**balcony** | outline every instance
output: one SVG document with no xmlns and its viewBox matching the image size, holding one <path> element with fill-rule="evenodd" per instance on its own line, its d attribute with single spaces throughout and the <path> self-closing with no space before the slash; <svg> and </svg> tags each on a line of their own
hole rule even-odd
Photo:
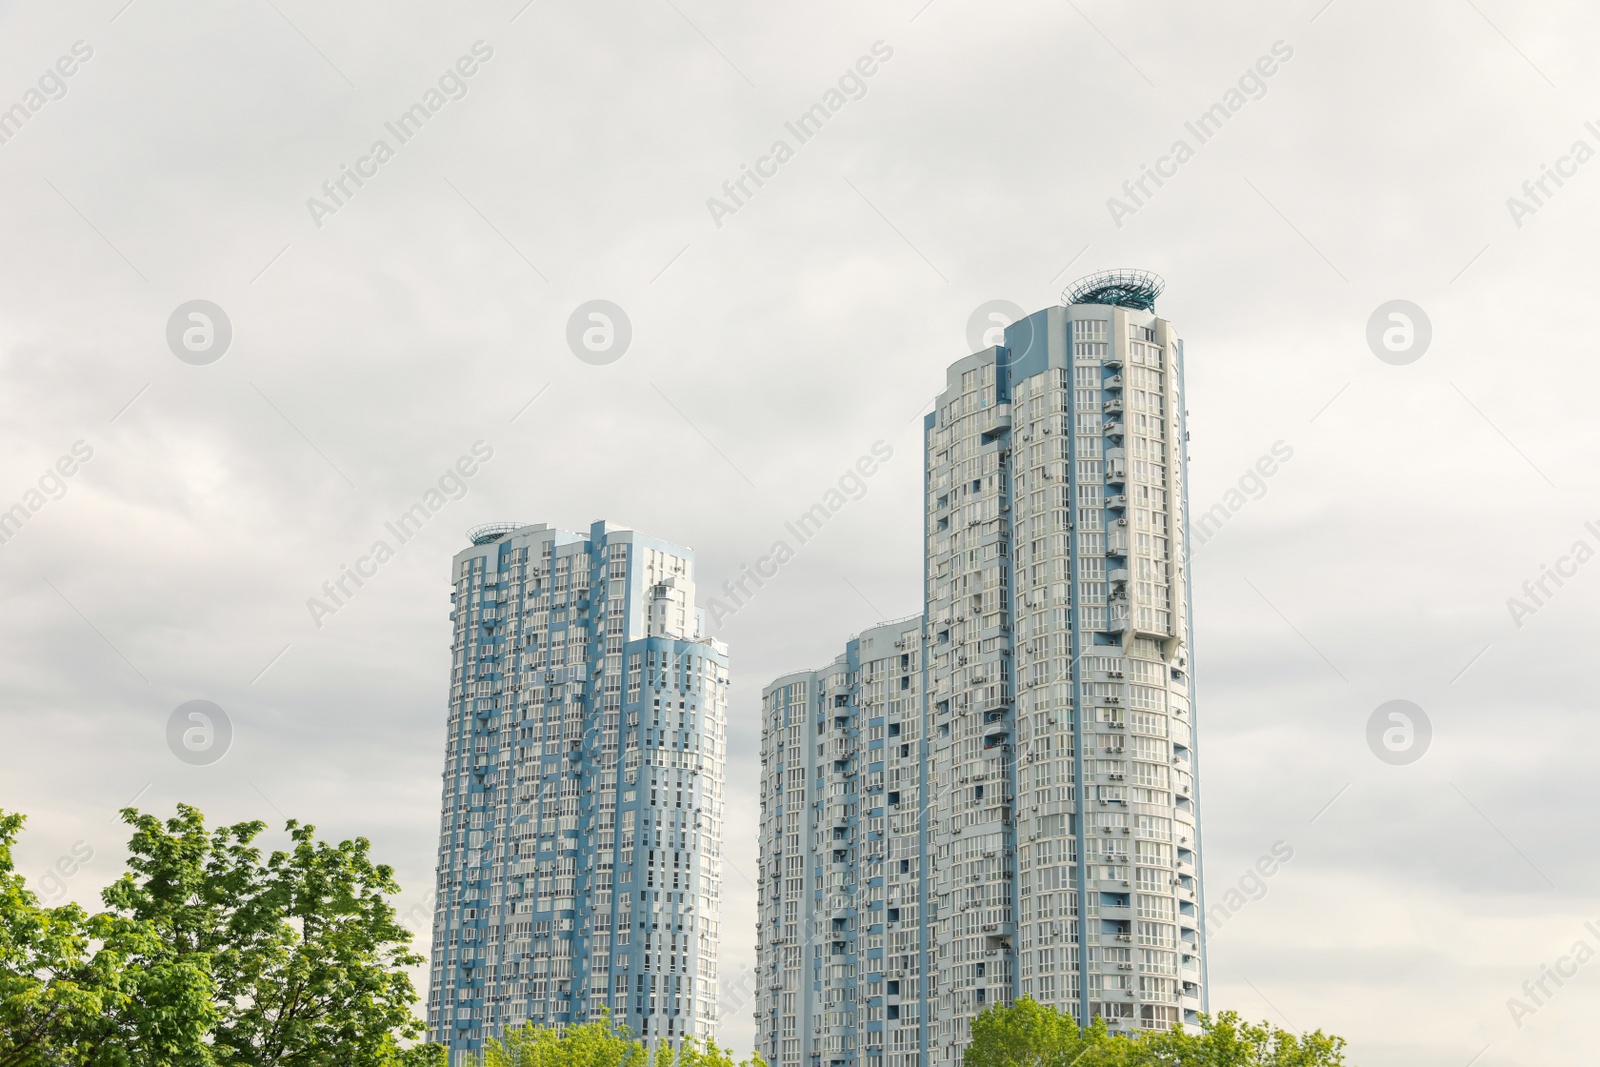
<svg viewBox="0 0 1600 1067">
<path fill-rule="evenodd" d="M 1002 403 L 978 412 L 982 437 L 990 439 L 1002 432 L 1009 431 L 1012 425 L 1011 412 L 1009 404 Z"/>
</svg>

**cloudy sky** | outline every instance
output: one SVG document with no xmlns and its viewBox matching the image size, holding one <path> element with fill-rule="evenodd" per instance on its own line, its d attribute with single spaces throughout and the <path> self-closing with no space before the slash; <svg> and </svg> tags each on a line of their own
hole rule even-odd
<svg viewBox="0 0 1600 1067">
<path fill-rule="evenodd" d="M 470 524 L 509 519 L 580 529 L 605 517 L 696 548 L 703 589 L 738 573 L 879 440 L 894 451 L 867 489 L 723 630 L 734 665 L 724 970 L 750 966 L 758 690 L 778 672 L 827 662 L 854 630 L 919 610 L 919 421 L 985 301 L 1047 307 L 1076 275 L 1117 265 L 1154 269 L 1169 281 L 1158 309 L 1187 337 L 1195 510 L 1239 504 L 1193 564 L 1206 876 L 1215 901 L 1280 841 L 1294 857 L 1213 933 L 1211 1003 L 1286 1026 L 1343 1033 L 1363 1067 L 1543 1064 L 1580 1056 L 1600 1004 L 1600 961 L 1532 1000 L 1521 989 L 1583 942 L 1598 950 L 1593 649 L 1600 540 L 1592 325 L 1578 330 L 1600 280 L 1600 82 L 1591 59 L 1600 13 L 1583 5 L 1474 0 L 1181 4 L 904 2 L 723 5 L 687 0 L 312 4 L 304 0 L 62 0 L 0 5 L 0 130 L 0 508 L 23 507 L 0 551 L 0 805 L 31 816 L 19 861 L 41 880 L 64 855 L 93 853 L 48 889 L 89 903 L 123 862 L 116 808 L 194 802 L 216 820 L 300 817 L 330 835 L 369 835 L 419 906 L 432 879 L 448 665 L 448 561 Z M 319 629 L 305 603 L 479 441 L 494 453 L 456 498 Z M 233 725 L 225 758 L 190 766 L 168 749 L 168 719 L 187 700 L 214 701 Z M 593 299 L 622 308 L 632 335 L 620 358 L 578 359 L 568 321 Z M 1391 699 L 1422 709 L 1405 764 L 1379 759 L 1368 724 Z M 1278 441 L 1293 455 L 1248 498 L 1227 494 Z M 785 126 L 842 85 L 836 113 L 804 144 Z M 1392 301 L 1409 301 L 1410 348 L 1382 344 Z M 727 1004 L 723 1038 L 748 1047 L 748 1007 Z M 1229 116 L 1203 143 L 1187 126 L 1220 102 Z M 427 123 L 401 140 L 388 125 L 431 101 Z M 730 200 L 723 187 L 758 165 L 770 175 Z"/>
</svg>

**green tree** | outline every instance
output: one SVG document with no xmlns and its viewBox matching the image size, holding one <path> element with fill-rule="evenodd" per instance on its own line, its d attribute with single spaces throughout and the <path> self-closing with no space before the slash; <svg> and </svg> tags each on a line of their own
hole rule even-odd
<svg viewBox="0 0 1600 1067">
<path fill-rule="evenodd" d="M 25 820 L 20 814 L 0 812 L 0 1067 L 75 1065 L 94 1067 L 208 1067 L 212 1061 L 204 1037 L 215 1016 L 211 1000 L 212 986 L 205 959 L 169 953 L 150 924 L 112 915 L 88 916 L 76 903 L 45 909 L 15 870 L 12 848 Z"/>
<path fill-rule="evenodd" d="M 708 1039 L 703 1043 L 692 1037 L 675 1042 L 659 1041 L 653 1051 L 604 1013 L 599 1020 L 557 1028 L 529 1023 L 507 1030 L 501 1039 L 488 1041 L 481 1057 L 483 1067 L 764 1067 L 759 1056 L 754 1054 L 736 1065 L 731 1052 Z"/>
<path fill-rule="evenodd" d="M 1342 1067 L 1344 1039 L 1315 1031 L 1300 1036 L 1264 1023 L 1257 1025 L 1242 1021 L 1236 1013 L 1227 1010 L 1214 1018 L 1202 1015 L 1199 1033 L 1179 1029 L 1111 1035 L 1100 1017 L 1081 1030 L 1069 1016 L 1025 997 L 1011 1005 L 988 1008 L 972 1022 L 972 1040 L 965 1053 L 963 1067 L 1235 1067 Z"/>
<path fill-rule="evenodd" d="M 128 955 L 133 966 L 168 958 L 205 960 L 211 977 L 214 1018 L 207 1029 L 211 1056 L 218 1067 L 408 1067 L 439 1062 L 436 1049 L 402 1049 L 402 1042 L 420 1037 L 423 1028 L 409 1008 L 417 998 L 405 968 L 424 962 L 409 946 L 411 933 L 398 923 L 388 897 L 400 891 L 390 867 L 372 862 L 365 837 L 333 845 L 315 838 L 313 826 L 287 821 L 292 848 L 263 857 L 253 842 L 266 825 L 256 820 L 208 831 L 199 810 L 182 804 L 167 822 L 129 808 L 121 816 L 133 828 L 128 873 L 101 894 L 112 916 L 153 932 L 155 941 Z"/>
<path fill-rule="evenodd" d="M 1024 996 L 1009 1007 L 994 1006 L 981 1012 L 972 1022 L 972 1040 L 965 1053 L 963 1067 L 1066 1067 L 1085 1048 L 1086 1040 L 1072 1018 Z"/>
</svg>

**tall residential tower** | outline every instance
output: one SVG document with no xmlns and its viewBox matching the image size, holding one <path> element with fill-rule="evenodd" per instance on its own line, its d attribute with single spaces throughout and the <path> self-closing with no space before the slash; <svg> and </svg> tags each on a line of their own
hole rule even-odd
<svg viewBox="0 0 1600 1067">
<path fill-rule="evenodd" d="M 774 1067 L 915 1067 L 959 1064 L 977 1012 L 1028 995 L 1085 1022 L 1099 1015 L 1114 1029 L 1160 1029 L 1193 1022 L 1206 1007 L 1193 695 L 1191 689 L 1183 346 L 1171 324 L 1153 313 L 1160 280 L 1139 271 L 1096 274 L 1069 288 L 1062 303 L 1012 323 L 1001 345 L 956 361 L 925 427 L 925 614 L 863 632 L 829 668 L 779 677 L 763 693 L 758 1047 Z"/>
<path fill-rule="evenodd" d="M 725 646 L 700 636 L 691 551 L 602 521 L 585 536 L 536 525 L 499 524 L 476 529 L 452 565 L 453 658 L 428 1011 L 430 1039 L 448 1044 L 455 1067 L 512 1024 L 584 1022 L 604 1009 L 646 1040 L 714 1035 L 728 660 Z"/>
</svg>

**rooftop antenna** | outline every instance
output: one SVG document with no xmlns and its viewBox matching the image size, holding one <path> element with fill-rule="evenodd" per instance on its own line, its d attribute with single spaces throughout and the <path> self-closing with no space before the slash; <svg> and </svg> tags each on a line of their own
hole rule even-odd
<svg viewBox="0 0 1600 1067">
<path fill-rule="evenodd" d="M 1149 271 L 1130 268 L 1119 268 L 1092 273 L 1069 284 L 1063 292 L 1063 304 L 1092 304 L 1116 306 L 1153 312 L 1156 298 L 1164 291 L 1165 281 L 1158 275 Z"/>
</svg>

